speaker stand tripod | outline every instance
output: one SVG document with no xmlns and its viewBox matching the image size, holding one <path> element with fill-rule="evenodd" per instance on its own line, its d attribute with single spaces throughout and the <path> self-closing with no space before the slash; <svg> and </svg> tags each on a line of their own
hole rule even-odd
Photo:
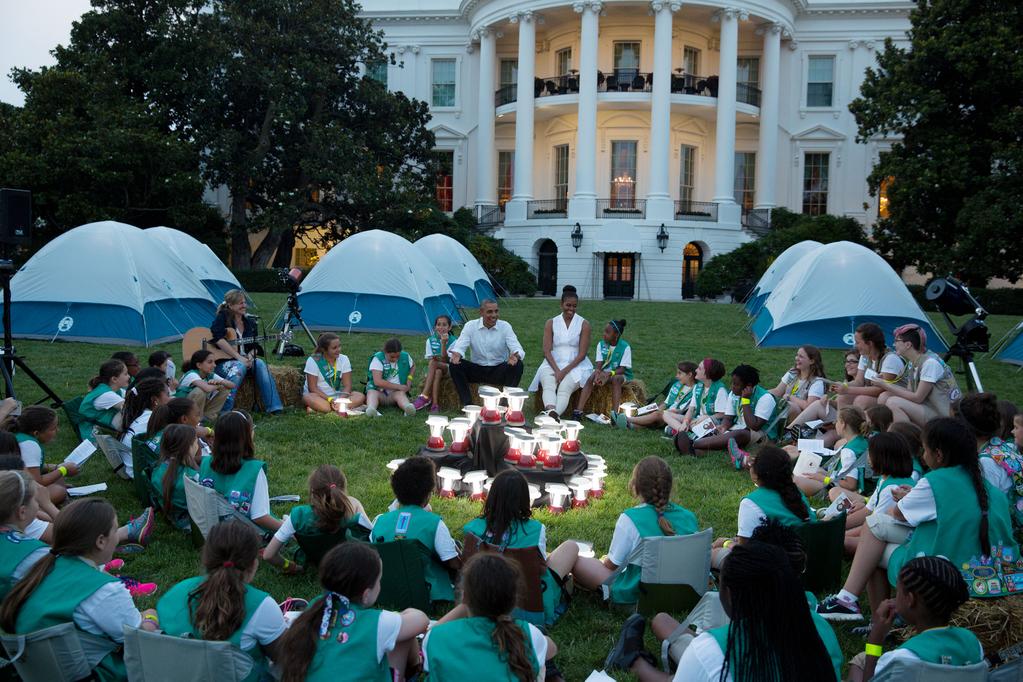
<svg viewBox="0 0 1023 682">
<path fill-rule="evenodd" d="M 11 308 L 12 298 L 10 288 L 10 281 L 14 270 L 13 261 L 6 259 L 6 249 L 4 249 L 0 261 L 0 286 L 2 286 L 3 313 L 2 317 L 3 331 L 3 346 L 0 350 L 0 373 L 2 373 L 6 398 L 16 397 L 13 382 L 14 367 L 20 368 L 51 400 L 55 409 L 63 405 L 63 400 L 32 370 L 21 356 L 17 355 L 12 342 L 11 319 Z"/>
</svg>

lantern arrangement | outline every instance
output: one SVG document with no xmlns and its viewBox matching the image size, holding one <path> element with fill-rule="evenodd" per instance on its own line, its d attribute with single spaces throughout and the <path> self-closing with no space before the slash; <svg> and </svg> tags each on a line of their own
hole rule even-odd
<svg viewBox="0 0 1023 682">
<path fill-rule="evenodd" d="M 561 446 L 561 452 L 566 455 L 580 454 L 579 433 L 584 427 L 580 422 L 572 420 L 564 420 L 560 423 L 564 431 L 564 441 Z"/>
<path fill-rule="evenodd" d="M 588 505 L 588 498 L 592 485 L 591 479 L 584 476 L 575 476 L 570 479 L 568 486 L 572 491 L 573 495 L 572 504 L 572 508 L 580 508 Z"/>
<path fill-rule="evenodd" d="M 447 428 L 451 434 L 451 444 L 449 450 L 450 453 L 463 455 L 467 454 L 470 448 L 470 440 L 469 436 L 472 427 L 469 418 L 453 418 L 447 424 Z"/>
<path fill-rule="evenodd" d="M 446 448 L 446 444 L 443 435 L 449 421 L 446 416 L 438 415 L 430 415 L 425 422 L 429 428 L 430 434 L 427 442 L 426 449 L 435 452 L 443 452 Z"/>
<path fill-rule="evenodd" d="M 462 478 L 462 474 L 456 469 L 448 467 L 443 467 L 437 472 L 437 476 L 441 479 L 441 488 L 439 492 L 440 497 L 445 498 L 454 498 L 456 495 L 456 485 Z"/>
<path fill-rule="evenodd" d="M 519 468 L 530 469 L 535 468 L 537 460 L 534 453 L 537 446 L 538 440 L 534 435 L 518 435 L 520 455 L 517 464 Z"/>
<path fill-rule="evenodd" d="M 481 502 L 485 500 L 487 492 L 485 486 L 488 479 L 487 471 L 470 471 L 461 478 L 464 486 L 468 487 L 471 500 Z"/>
<path fill-rule="evenodd" d="M 508 426 L 524 426 L 526 422 L 523 410 L 524 405 L 529 395 L 527 391 L 519 388 L 505 388 L 503 393 L 508 405 L 505 421 Z"/>
<path fill-rule="evenodd" d="M 501 423 L 502 419 L 501 413 L 499 409 L 499 401 L 504 396 L 503 392 L 496 388 L 489 386 L 481 386 L 478 391 L 480 398 L 484 404 L 480 414 L 481 423 L 489 425 L 496 425 Z"/>
<path fill-rule="evenodd" d="M 546 490 L 549 498 L 548 509 L 551 514 L 560 514 L 564 512 L 572 493 L 568 486 L 560 483 L 547 483 Z"/>
</svg>

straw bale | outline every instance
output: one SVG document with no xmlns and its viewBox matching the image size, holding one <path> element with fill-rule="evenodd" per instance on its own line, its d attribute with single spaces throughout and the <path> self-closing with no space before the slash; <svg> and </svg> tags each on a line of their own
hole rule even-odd
<svg viewBox="0 0 1023 682">
<path fill-rule="evenodd" d="M 951 625 L 968 629 L 976 635 L 987 655 L 1023 641 L 1023 594 L 996 598 L 974 598 L 969 600 L 956 612 L 951 620 Z M 898 641 L 904 641 L 917 633 L 907 627 L 894 631 Z"/>
<path fill-rule="evenodd" d="M 584 408 L 584 413 L 593 413 L 610 415 L 612 407 L 612 392 L 610 384 L 606 384 L 594 388 Z M 647 392 L 645 384 L 640 380 L 633 379 L 626 382 L 622 388 L 621 402 L 633 402 L 638 405 L 645 405 Z M 534 408 L 537 413 L 543 410 L 542 392 L 538 390 L 534 395 Z M 578 399 L 581 389 L 577 389 L 571 396 L 568 409 L 574 409 Z"/>
<path fill-rule="evenodd" d="M 447 411 L 457 411 L 461 409 L 461 404 L 453 383 L 448 372 L 441 373 L 440 384 L 438 394 L 438 401 L 442 410 Z M 482 405 L 482 403 L 479 398 L 478 391 L 479 384 L 471 383 L 469 386 L 473 404 Z"/>
<path fill-rule="evenodd" d="M 274 379 L 284 407 L 295 406 L 302 406 L 302 388 L 305 377 L 299 368 L 288 366 L 268 365 L 271 375 Z M 248 372 L 238 391 L 235 402 L 236 406 L 246 410 L 254 411 L 256 407 L 257 396 L 252 372 Z"/>
</svg>

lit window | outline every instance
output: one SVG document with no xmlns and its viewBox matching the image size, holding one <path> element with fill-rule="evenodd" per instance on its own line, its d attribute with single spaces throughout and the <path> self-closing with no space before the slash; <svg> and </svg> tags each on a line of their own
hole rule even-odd
<svg viewBox="0 0 1023 682">
<path fill-rule="evenodd" d="M 753 209 L 755 197 L 755 170 L 756 156 L 755 152 L 736 152 L 735 156 L 734 179 L 734 196 L 736 203 L 745 210 Z"/>
<path fill-rule="evenodd" d="M 827 213 L 827 208 L 829 185 L 829 167 L 830 153 L 806 153 L 804 157 L 804 167 L 802 213 L 809 215 L 822 215 Z"/>
<path fill-rule="evenodd" d="M 637 141 L 612 141 L 611 152 L 611 208 L 633 208 L 635 204 L 637 153 Z"/>
<path fill-rule="evenodd" d="M 437 204 L 442 211 L 449 212 L 453 211 L 453 160 L 454 152 L 450 150 L 437 150 L 433 152 L 437 170 L 435 188 Z"/>
<path fill-rule="evenodd" d="M 682 145 L 680 152 L 680 180 L 679 197 L 680 201 L 686 204 L 690 203 L 693 199 L 695 184 L 695 166 L 696 148 L 689 145 Z"/>
<path fill-rule="evenodd" d="M 503 207 L 511 198 L 513 193 L 514 179 L 514 151 L 498 151 L 498 204 Z"/>
<path fill-rule="evenodd" d="M 878 196 L 879 197 L 878 210 L 879 218 L 889 218 L 889 202 L 888 191 L 893 180 L 892 176 L 888 176 L 881 181 Z"/>
</svg>

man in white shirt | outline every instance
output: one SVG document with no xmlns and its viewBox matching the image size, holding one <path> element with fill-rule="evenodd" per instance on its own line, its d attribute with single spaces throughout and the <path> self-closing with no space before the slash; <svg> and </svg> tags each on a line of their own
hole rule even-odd
<svg viewBox="0 0 1023 682">
<path fill-rule="evenodd" d="M 471 404 L 472 400 L 469 388 L 469 383 L 483 383 L 498 386 L 519 386 L 523 372 L 522 362 L 525 353 L 510 324 L 499 319 L 499 307 L 496 301 L 486 298 L 480 305 L 480 318 L 466 322 L 457 340 L 448 351 L 450 359 L 449 369 L 451 378 L 463 406 Z M 472 361 L 463 359 L 467 352 L 471 352 Z"/>
</svg>

